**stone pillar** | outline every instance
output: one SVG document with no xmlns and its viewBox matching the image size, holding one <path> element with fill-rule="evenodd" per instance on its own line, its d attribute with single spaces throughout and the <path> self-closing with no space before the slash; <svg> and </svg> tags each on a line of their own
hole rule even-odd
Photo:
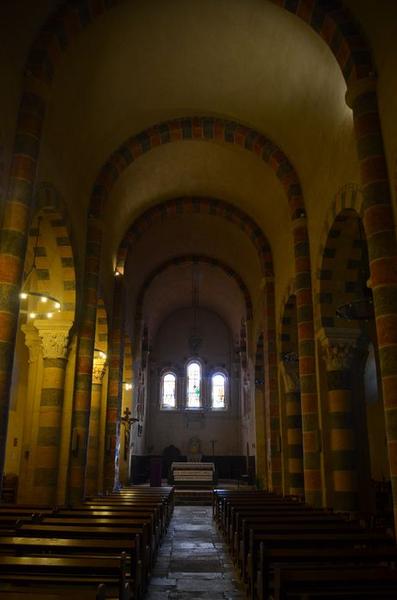
<svg viewBox="0 0 397 600">
<path fill-rule="evenodd" d="M 37 435 L 33 491 L 35 502 L 46 504 L 55 503 L 57 488 L 63 402 L 64 392 L 65 369 L 67 360 L 68 342 L 68 336 L 72 323 L 68 322 L 48 321 L 34 321 L 42 342 L 43 362 L 43 373 L 40 403 L 38 431 Z"/>
<path fill-rule="evenodd" d="M 266 409 L 265 407 L 266 423 L 267 427 L 266 436 L 270 435 L 270 450 L 268 458 L 269 482 L 269 488 L 278 493 L 282 493 L 282 472 L 281 449 L 280 410 L 278 389 L 277 370 L 276 335 L 275 322 L 274 280 L 267 277 L 265 287 L 264 303 L 265 309 L 264 340 L 265 399 Z"/>
<path fill-rule="evenodd" d="M 122 277 L 118 277 L 115 281 L 112 322 L 110 331 L 109 346 L 109 365 L 108 388 L 106 420 L 105 439 L 104 480 L 104 492 L 110 492 L 119 485 L 119 481 L 120 428 L 121 424 L 122 390 L 124 353 L 124 343 L 125 337 L 124 333 L 123 312 L 123 292 Z"/>
<path fill-rule="evenodd" d="M 328 418 L 333 488 L 333 509 L 341 511 L 355 511 L 359 509 L 358 486 L 358 462 L 356 442 L 355 419 L 352 392 L 352 379 L 354 363 L 358 346 L 359 331 L 351 330 L 322 331 L 320 335 L 320 342 L 323 348 L 327 374 L 328 396 Z"/>
<path fill-rule="evenodd" d="M 321 459 L 319 439 L 319 420 L 316 373 L 314 327 L 313 318 L 313 306 L 311 276 L 310 251 L 306 219 L 302 217 L 293 219 L 294 252 L 295 258 L 295 281 L 297 312 L 300 388 L 302 423 L 305 500 L 313 506 L 320 507 L 323 503 L 323 490 L 321 470 Z"/>
<path fill-rule="evenodd" d="M 304 496 L 303 454 L 302 435 L 302 422 L 299 375 L 298 360 L 294 361 L 284 359 L 280 366 L 284 381 L 286 409 L 287 449 L 288 471 L 288 493 L 293 495 Z"/>
<path fill-rule="evenodd" d="M 92 376 L 94 357 L 96 320 L 100 263 L 102 240 L 102 228 L 98 219 L 93 216 L 89 216 L 88 222 L 82 305 L 82 311 L 80 323 L 76 361 L 75 382 L 73 403 L 71 432 L 72 432 L 68 491 L 69 501 L 73 504 L 79 503 L 83 498 L 85 491 L 85 475 L 87 459 L 91 397 Z"/>
<path fill-rule="evenodd" d="M 397 524 L 397 429 L 396 425 L 397 419 L 397 249 L 394 218 L 388 174 L 378 107 L 375 77 L 358 80 L 349 85 L 346 97 L 347 104 L 352 108 L 358 154 L 360 164 L 363 200 L 363 222 L 367 240 L 370 268 L 370 277 L 373 294 L 379 355 L 390 469 L 393 497 L 395 523 Z"/>
<path fill-rule="evenodd" d="M 0 483 L 2 478 L 4 467 L 11 382 L 15 342 L 19 308 L 19 292 L 21 286 L 31 212 L 33 191 L 45 111 L 45 97 L 48 91 L 46 86 L 32 77 L 26 77 L 16 127 L 16 134 L 6 200 L 4 207 L 2 227 L 0 234 L 0 353 L 2 358 L 0 368 Z"/>
<path fill-rule="evenodd" d="M 99 477 L 99 443 L 101 402 L 102 394 L 102 383 L 105 371 L 106 363 L 106 359 L 97 357 L 94 361 L 92 380 L 92 388 L 89 432 L 86 475 L 86 495 L 94 495 L 98 493 Z"/>
<path fill-rule="evenodd" d="M 256 437 L 255 441 L 256 451 L 256 470 L 257 478 L 265 488 L 267 482 L 266 461 L 266 429 L 265 416 L 264 389 L 264 384 L 255 384 L 255 429 Z"/>
<path fill-rule="evenodd" d="M 32 492 L 34 469 L 35 446 L 34 441 L 37 435 L 38 423 L 38 416 L 39 412 L 42 376 L 42 351 L 41 340 L 38 332 L 31 322 L 21 326 L 22 330 L 25 335 L 25 343 L 29 351 L 28 374 L 28 380 L 23 428 L 22 454 L 18 490 L 18 503 L 27 504 L 32 502 Z"/>
</svg>

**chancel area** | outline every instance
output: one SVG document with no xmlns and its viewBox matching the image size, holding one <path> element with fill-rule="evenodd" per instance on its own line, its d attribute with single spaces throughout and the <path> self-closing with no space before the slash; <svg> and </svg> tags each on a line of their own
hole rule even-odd
<svg viewBox="0 0 397 600">
<path fill-rule="evenodd" d="M 397 500 L 397 287 L 396 192 L 397 3 L 389 0 L 6 0 L 0 3 L 0 416 L 0 600 L 19 600 L 16 580 L 40 582 L 18 592 L 50 600 L 75 592 L 98 598 L 194 598 L 204 577 L 190 583 L 179 573 L 194 573 L 198 563 L 181 563 L 183 550 L 208 549 L 207 578 L 223 580 L 210 590 L 217 597 L 294 598 L 358 597 L 370 599 L 396 597 L 395 523 Z M 43 559 L 43 539 L 51 539 L 54 550 Z M 168 562 L 154 560 L 169 548 Z"/>
</svg>

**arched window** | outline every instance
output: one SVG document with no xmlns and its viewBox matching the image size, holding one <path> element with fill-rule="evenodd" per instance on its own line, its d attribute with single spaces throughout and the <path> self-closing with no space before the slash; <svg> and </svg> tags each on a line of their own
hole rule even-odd
<svg viewBox="0 0 397 600">
<path fill-rule="evenodd" d="M 218 372 L 213 374 L 211 378 L 211 407 L 214 409 L 222 409 L 226 408 L 226 376 L 222 373 Z"/>
<path fill-rule="evenodd" d="M 201 365 L 197 362 L 190 362 L 187 367 L 187 408 L 200 408 L 201 404 Z"/>
<path fill-rule="evenodd" d="M 162 408 L 176 408 L 176 377 L 174 373 L 169 372 L 164 374 L 162 378 L 161 395 L 161 404 Z"/>
</svg>

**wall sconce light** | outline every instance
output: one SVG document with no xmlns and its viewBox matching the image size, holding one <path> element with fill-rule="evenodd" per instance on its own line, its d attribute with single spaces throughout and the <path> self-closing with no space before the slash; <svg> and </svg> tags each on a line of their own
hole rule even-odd
<svg viewBox="0 0 397 600">
<path fill-rule="evenodd" d="M 99 357 L 100 358 L 104 360 L 108 359 L 107 358 L 107 354 L 103 351 L 97 348 L 94 348 L 94 353 L 97 353 Z"/>
<path fill-rule="evenodd" d="M 36 260 L 38 253 L 41 223 L 41 217 L 38 217 L 37 232 L 35 242 L 33 248 L 33 262 L 29 271 L 25 274 L 19 298 L 21 300 L 20 309 L 20 313 L 27 315 L 27 319 L 44 319 L 46 318 L 51 319 L 55 313 L 61 311 L 61 302 L 53 296 L 43 293 L 31 291 L 24 289 L 27 285 L 33 272 L 37 272 Z"/>
</svg>

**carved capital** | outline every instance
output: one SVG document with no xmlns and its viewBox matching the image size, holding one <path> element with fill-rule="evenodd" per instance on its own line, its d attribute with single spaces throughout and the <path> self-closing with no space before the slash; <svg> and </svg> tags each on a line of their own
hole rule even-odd
<svg viewBox="0 0 397 600">
<path fill-rule="evenodd" d="M 377 84 L 377 79 L 375 73 L 369 75 L 371 76 L 350 82 L 345 96 L 346 103 L 350 108 L 354 109 L 354 105 L 357 99 L 364 94 L 371 92 L 376 92 Z"/>
<path fill-rule="evenodd" d="M 29 364 L 30 364 L 38 360 L 41 350 L 41 340 L 37 330 L 32 324 L 28 323 L 28 324 L 22 326 L 21 328 L 25 336 L 25 343 L 28 348 L 29 352 Z"/>
<path fill-rule="evenodd" d="M 95 359 L 94 359 L 92 376 L 92 380 L 93 384 L 102 384 L 102 381 L 104 376 L 106 364 L 106 359 L 102 358 L 97 358 Z"/>
<path fill-rule="evenodd" d="M 339 371 L 348 370 L 352 368 L 355 359 L 357 355 L 363 348 L 363 340 L 361 330 L 330 328 L 321 330 L 319 337 L 320 344 L 323 350 L 327 371 Z"/>
<path fill-rule="evenodd" d="M 38 332 L 41 341 L 43 356 L 45 358 L 58 358 L 65 359 L 67 358 L 69 334 L 72 324 L 70 321 L 46 321 L 36 320 L 34 324 Z"/>
</svg>

